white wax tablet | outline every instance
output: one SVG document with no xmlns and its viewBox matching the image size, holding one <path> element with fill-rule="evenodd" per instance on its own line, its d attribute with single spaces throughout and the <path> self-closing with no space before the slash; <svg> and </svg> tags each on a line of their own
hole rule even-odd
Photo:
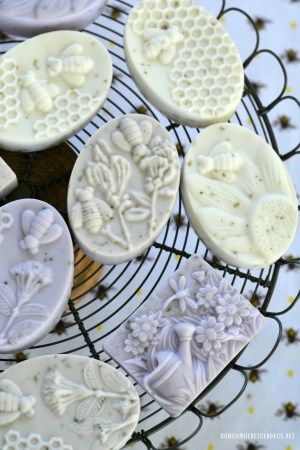
<svg viewBox="0 0 300 450">
<path fill-rule="evenodd" d="M 73 281 L 73 247 L 71 238 L 68 228 L 60 214 L 50 205 L 42 201 L 31 199 L 24 199 L 9 203 L 0 208 L 0 353 L 13 353 L 32 346 L 46 335 L 55 325 L 59 321 L 68 301 Z"/>
<path fill-rule="evenodd" d="M 109 365 L 83 356 L 53 355 L 34 358 L 11 367 L 0 375 L 0 446 L 2 450 L 118 450 L 125 445 L 132 434 L 138 422 L 140 410 L 139 397 L 133 385 L 125 376 Z"/>
<path fill-rule="evenodd" d="M 196 127 L 200 127 L 227 120 L 234 112 L 242 96 L 244 83 L 243 66 L 235 44 L 221 23 L 207 11 L 192 0 L 140 0 L 135 6 L 128 17 L 125 32 L 125 49 L 127 62 L 131 73 L 143 94 L 162 112 L 170 119 L 178 123 Z"/>
<path fill-rule="evenodd" d="M 112 78 L 112 63 L 109 54 L 100 41 L 87 34 L 74 31 L 57 31 L 37 36 L 18 45 L 13 48 L 0 58 L 0 83 L 1 87 L 0 104 L 0 146 L 9 150 L 27 152 L 41 150 L 55 145 L 73 135 L 84 126 L 96 113 L 107 97 Z"/>
<path fill-rule="evenodd" d="M 0 157 L 0 198 L 3 198 L 7 195 L 14 189 L 16 188 L 18 183 L 16 175 L 10 167 L 6 164 L 4 160 Z"/>
<path fill-rule="evenodd" d="M 104 350 L 134 378 L 139 382 L 146 391 L 172 416 L 177 416 L 183 412 L 258 332 L 265 323 L 264 317 L 215 270 L 200 257 L 193 255 L 189 260 L 165 281 L 159 287 L 104 343 Z"/>
<path fill-rule="evenodd" d="M 38 34 L 55 30 L 66 29 L 79 30 L 86 27 L 98 17 L 107 0 L 2 0 L 0 3 L 0 29 L 6 33 L 15 36 L 30 37 Z"/>
<path fill-rule="evenodd" d="M 180 174 L 177 150 L 166 129 L 151 117 L 138 114 L 130 114 L 115 119 L 103 126 L 91 138 L 75 164 L 70 180 L 68 198 L 68 211 L 70 222 L 78 244 L 91 259 L 107 264 L 116 264 L 127 261 L 144 252 L 153 242 L 166 224 L 177 195 Z"/>
<path fill-rule="evenodd" d="M 272 148 L 261 138 L 247 129 L 235 124 L 218 124 L 205 129 L 192 143 L 184 161 L 181 187 L 183 199 L 186 210 L 194 229 L 210 250 L 230 265 L 247 268 L 261 268 L 273 263 L 285 253 L 292 241 L 296 230 L 298 213 L 296 193 L 286 168 Z"/>
</svg>

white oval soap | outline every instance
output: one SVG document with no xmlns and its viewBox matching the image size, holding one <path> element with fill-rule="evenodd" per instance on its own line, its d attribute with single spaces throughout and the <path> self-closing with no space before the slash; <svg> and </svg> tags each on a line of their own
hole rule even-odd
<svg viewBox="0 0 300 450">
<path fill-rule="evenodd" d="M 29 37 L 46 32 L 63 29 L 81 30 L 91 23 L 98 17 L 107 0 L 2 0 L 0 3 L 0 29 L 5 33 L 16 36 Z"/>
<path fill-rule="evenodd" d="M 75 164 L 70 180 L 68 196 L 68 216 L 78 244 L 91 259 L 107 264 L 116 264 L 127 261 L 144 252 L 153 242 L 165 226 L 176 198 L 179 185 L 180 172 L 177 151 L 166 129 L 151 117 L 138 114 L 130 114 L 115 119 L 103 126 L 91 138 Z"/>
<path fill-rule="evenodd" d="M 235 44 L 221 23 L 207 11 L 192 0 L 142 0 L 136 3 L 127 20 L 125 32 L 125 50 L 127 62 L 132 75 L 141 90 L 154 106 L 175 122 L 195 127 L 200 127 L 227 120 L 234 113 L 243 93 L 244 81 L 243 66 Z"/>
<path fill-rule="evenodd" d="M 227 263 L 236 266 L 246 268 L 261 268 L 273 263 L 285 253 L 292 241 L 297 227 L 298 211 L 296 193 L 286 168 L 274 150 L 261 138 L 247 129 L 238 125 L 224 123 L 211 126 L 201 132 L 192 143 L 185 158 L 182 170 L 181 190 L 186 211 L 196 232 L 210 250 Z"/>
<path fill-rule="evenodd" d="M 140 410 L 139 396 L 133 385 L 125 376 L 109 365 L 93 359 L 81 356 L 59 355 L 53 355 L 34 358 L 11 367 L 0 375 L 0 398 L 3 400 L 0 405 L 0 444 L 2 450 L 118 450 L 125 445 L 135 429 L 138 422 Z"/>
<path fill-rule="evenodd" d="M 108 52 L 99 40 L 87 34 L 74 31 L 57 31 L 37 36 L 17 45 L 0 58 L 0 146 L 8 150 L 28 152 L 41 150 L 55 145 L 73 135 L 79 130 L 85 126 L 98 110 L 107 97 L 112 78 L 112 63 Z"/>
<path fill-rule="evenodd" d="M 0 258 L 1 262 L 0 271 L 0 353 L 13 353 L 32 346 L 50 332 L 62 315 L 70 295 L 73 279 L 73 249 L 72 240 L 67 226 L 60 214 L 50 205 L 42 201 L 33 199 L 24 199 L 9 203 L 0 208 Z"/>
</svg>

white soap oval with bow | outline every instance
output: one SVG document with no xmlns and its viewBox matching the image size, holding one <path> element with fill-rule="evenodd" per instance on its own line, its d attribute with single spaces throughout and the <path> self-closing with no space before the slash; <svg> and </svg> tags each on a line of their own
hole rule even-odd
<svg viewBox="0 0 300 450">
<path fill-rule="evenodd" d="M 100 128 L 91 138 L 75 164 L 70 180 L 68 196 L 68 216 L 78 244 L 91 259 L 107 264 L 117 264 L 130 260 L 144 252 L 155 240 L 166 224 L 177 195 L 180 175 L 178 154 L 175 146 L 168 132 L 159 122 L 148 116 L 137 114 L 129 114 L 120 118 L 116 118 Z"/>
<path fill-rule="evenodd" d="M 10 0 L 2 0 L 0 3 L 0 29 L 6 33 L 15 36 L 30 37 L 38 34 L 56 30 L 65 30 L 70 29 L 75 30 L 79 30 L 83 29 L 96 19 L 100 14 L 107 0 Z"/>
<path fill-rule="evenodd" d="M 216 255 L 229 264 L 245 268 L 261 268 L 273 263 L 285 253 L 292 241 L 296 231 L 298 216 L 298 208 L 295 190 L 286 168 L 274 150 L 260 137 L 246 128 L 233 124 L 225 123 L 211 126 L 200 133 L 192 143 L 186 155 L 182 170 L 181 189 L 185 208 L 195 231 L 204 242 Z"/>
<path fill-rule="evenodd" d="M 112 79 L 112 62 L 108 52 L 99 40 L 87 34 L 74 31 L 57 31 L 34 37 L 14 47 L 0 58 L 0 146 L 8 150 L 25 152 L 36 151 L 51 147 L 68 138 L 84 127 L 97 112 L 107 97 Z"/>
<path fill-rule="evenodd" d="M 1 374 L 0 379 L 0 432 L 0 446 L 2 450 L 20 449 L 41 450 L 118 450 L 124 446 L 131 436 L 138 423 L 140 411 L 139 396 L 133 385 L 124 375 L 108 364 L 87 357 L 74 355 L 53 355 L 34 358 L 11 367 Z"/>
<path fill-rule="evenodd" d="M 72 240 L 67 226 L 63 219 L 56 209 L 43 201 L 32 199 L 24 199 L 9 203 L 0 208 L 0 257 L 1 261 L 0 274 L 0 353 L 14 353 L 35 344 L 51 331 L 61 317 L 68 301 L 73 281 L 73 249 Z"/>
<path fill-rule="evenodd" d="M 154 106 L 170 119 L 178 123 L 194 127 L 202 127 L 229 119 L 235 111 L 243 94 L 244 80 L 243 65 L 236 46 L 228 33 L 221 23 L 206 10 L 192 0 L 141 0 L 135 4 L 127 19 L 124 45 L 127 63 L 133 77 L 142 92 Z"/>
</svg>

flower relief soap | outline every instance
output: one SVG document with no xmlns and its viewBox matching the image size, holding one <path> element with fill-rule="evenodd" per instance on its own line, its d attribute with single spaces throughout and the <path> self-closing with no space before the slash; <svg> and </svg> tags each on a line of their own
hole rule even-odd
<svg viewBox="0 0 300 450">
<path fill-rule="evenodd" d="M 107 0 L 1 0 L 0 5 L 0 29 L 6 33 L 15 36 L 30 37 L 38 34 L 55 30 L 77 29 L 79 30 L 83 29 L 96 19 L 99 15 Z"/>
<path fill-rule="evenodd" d="M 243 93 L 244 81 L 243 65 L 234 42 L 221 23 L 206 10 L 192 0 L 139 0 L 135 5 L 128 17 L 125 30 L 125 53 L 129 69 L 134 79 L 142 92 L 154 106 L 170 119 L 178 123 L 196 127 L 202 127 L 229 119 L 236 109 Z"/>
<path fill-rule="evenodd" d="M 73 247 L 71 238 L 68 228 L 60 214 L 51 206 L 44 202 L 32 199 L 24 199 L 9 203 L 0 208 L 0 253 L 1 257 L 0 276 L 0 353 L 14 353 L 23 349 L 30 347 L 43 338 L 55 325 L 59 321 L 68 301 L 73 281 Z"/>
<path fill-rule="evenodd" d="M 216 271 L 200 257 L 194 255 L 167 280 L 161 283 L 159 287 L 127 321 L 104 342 L 104 350 L 120 365 L 172 416 L 177 416 L 183 412 L 258 332 L 265 323 L 265 318 Z"/>
<path fill-rule="evenodd" d="M 0 58 L 0 83 L 1 87 L 0 108 L 0 145 L 7 150 L 27 152 L 41 150 L 55 145 L 73 135 L 79 130 L 84 127 L 97 112 L 107 97 L 112 78 L 112 63 L 108 52 L 99 40 L 90 35 L 73 31 L 57 31 L 44 34 L 25 41 L 11 49 Z"/>
<path fill-rule="evenodd" d="M 261 138 L 252 132 L 238 125 L 230 124 L 220 124 L 209 127 L 200 133 L 192 143 L 186 155 L 182 169 L 181 188 L 185 208 L 195 231 L 213 253 L 229 264 L 245 268 L 261 268 L 273 263 L 285 253 L 292 241 L 296 231 L 298 216 L 298 203 L 294 187 L 285 166 L 272 148 Z"/>
<path fill-rule="evenodd" d="M 131 436 L 138 423 L 140 408 L 139 396 L 131 382 L 122 374 L 114 368 L 105 363 L 81 356 L 58 355 L 33 358 L 20 364 L 11 367 L 0 375 L 0 446 L 2 450 L 117 450 L 123 447 Z"/>
<path fill-rule="evenodd" d="M 78 244 L 91 259 L 107 264 L 118 264 L 132 259 L 146 250 L 161 232 L 169 217 L 178 192 L 180 171 L 176 148 L 165 128 L 151 117 L 138 114 L 129 114 L 113 120 L 101 127 L 91 138 L 75 164 L 70 180 L 68 196 L 68 216 Z"/>
<path fill-rule="evenodd" d="M 3 198 L 7 195 L 14 189 L 16 188 L 18 183 L 16 175 L 10 167 L 6 164 L 4 160 L 0 157 L 0 198 Z"/>
</svg>

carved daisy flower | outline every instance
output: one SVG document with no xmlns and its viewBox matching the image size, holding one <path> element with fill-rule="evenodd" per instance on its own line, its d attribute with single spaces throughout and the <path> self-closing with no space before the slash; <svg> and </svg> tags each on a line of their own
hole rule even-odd
<svg viewBox="0 0 300 450">
<path fill-rule="evenodd" d="M 147 315 L 145 314 L 139 317 L 136 317 L 130 325 L 132 331 L 131 333 L 133 338 L 137 338 L 140 342 L 145 343 L 149 342 L 153 338 L 157 331 L 160 324 L 161 312 L 157 313 L 151 313 Z"/>
<path fill-rule="evenodd" d="M 159 335 L 159 329 L 164 326 L 167 321 L 162 318 L 162 312 L 153 313 L 149 311 L 149 314 L 144 314 L 138 317 L 135 317 L 131 322 L 129 326 L 130 332 L 125 340 L 125 351 L 132 354 L 136 356 L 143 354 L 150 345 L 154 346 L 158 343 Z"/>
<path fill-rule="evenodd" d="M 249 310 L 249 305 L 248 301 L 241 298 L 240 294 L 236 294 L 232 295 L 226 293 L 223 297 L 219 297 L 217 300 L 216 312 L 217 312 L 219 321 L 225 324 L 226 327 L 232 327 L 232 330 L 236 329 L 232 325 L 241 325 L 243 318 L 248 317 L 250 313 Z"/>
<path fill-rule="evenodd" d="M 212 316 L 207 319 L 201 320 L 200 325 L 196 327 L 195 334 L 195 340 L 200 344 L 202 344 L 204 350 L 208 352 L 212 350 L 219 350 L 226 336 L 224 331 L 225 325 L 222 323 L 216 322 L 218 321 Z"/>
<path fill-rule="evenodd" d="M 146 347 L 139 339 L 135 339 L 129 334 L 125 340 L 125 346 L 124 348 L 125 352 L 130 353 L 135 356 L 138 356 L 144 353 Z"/>
<path fill-rule="evenodd" d="M 169 285 L 175 293 L 164 303 L 163 310 L 165 310 L 169 307 L 171 303 L 175 302 L 179 302 L 180 312 L 184 313 L 188 305 L 193 311 L 197 310 L 197 306 L 196 302 L 191 299 L 189 290 L 186 287 L 186 279 L 183 275 L 179 278 L 178 285 L 174 279 L 170 279 Z"/>
<path fill-rule="evenodd" d="M 216 306 L 216 295 L 218 291 L 218 290 L 215 286 L 207 285 L 199 289 L 196 294 L 197 302 L 199 306 L 203 306 L 205 309 L 209 309 Z"/>
</svg>

